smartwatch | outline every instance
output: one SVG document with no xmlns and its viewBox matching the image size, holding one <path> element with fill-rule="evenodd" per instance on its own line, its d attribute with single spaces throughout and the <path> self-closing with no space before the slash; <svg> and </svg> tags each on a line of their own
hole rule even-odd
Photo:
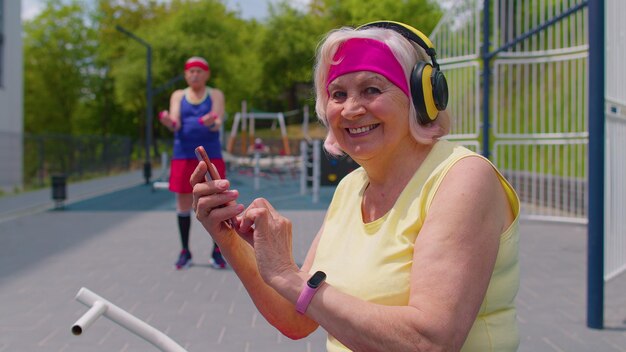
<svg viewBox="0 0 626 352">
<path fill-rule="evenodd" d="M 320 286 L 322 285 L 326 278 L 326 274 L 321 271 L 316 271 L 313 275 L 305 284 L 296 303 L 296 311 L 301 314 L 305 313 L 310 302 Z"/>
</svg>

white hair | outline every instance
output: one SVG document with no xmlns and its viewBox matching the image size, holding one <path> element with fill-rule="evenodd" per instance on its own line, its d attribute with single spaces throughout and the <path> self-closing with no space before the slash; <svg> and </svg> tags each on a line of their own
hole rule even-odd
<svg viewBox="0 0 626 352">
<path fill-rule="evenodd" d="M 402 67 L 408 83 L 412 69 L 418 61 L 426 61 L 430 62 L 430 58 L 419 45 L 410 41 L 395 31 L 376 27 L 363 29 L 355 29 L 348 26 L 330 31 L 318 46 L 314 76 L 314 83 L 316 95 L 316 103 L 315 107 L 318 118 L 327 128 L 327 134 L 324 144 L 325 149 L 331 154 L 342 156 L 343 152 L 340 148 L 334 135 L 329 127 L 326 112 L 326 108 L 329 98 L 326 87 L 329 69 L 333 62 L 333 58 L 340 45 L 349 39 L 356 38 L 368 38 L 385 43 L 390 49 Z M 411 102 L 409 109 L 409 128 L 414 139 L 418 142 L 424 144 L 431 144 L 449 132 L 450 124 L 450 118 L 447 111 L 440 111 L 437 118 L 433 122 L 423 125 L 418 124 L 417 111 Z"/>
</svg>

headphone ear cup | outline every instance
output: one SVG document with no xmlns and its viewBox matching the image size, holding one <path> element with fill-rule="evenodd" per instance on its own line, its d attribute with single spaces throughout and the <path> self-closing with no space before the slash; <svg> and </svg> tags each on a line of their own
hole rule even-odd
<svg viewBox="0 0 626 352">
<path fill-rule="evenodd" d="M 432 76 L 433 97 L 435 105 L 438 111 L 443 111 L 447 107 L 448 101 L 448 88 L 447 81 L 443 73 L 439 70 L 435 70 Z"/>
<path fill-rule="evenodd" d="M 419 124 L 424 125 L 436 120 L 439 112 L 445 110 L 448 102 L 448 88 L 447 81 L 435 59 L 436 53 L 432 43 L 428 37 L 418 30 L 406 24 L 393 21 L 376 21 L 358 27 L 357 29 L 373 27 L 385 28 L 396 32 L 425 50 L 427 55 L 431 58 L 432 64 L 422 61 L 418 61 L 412 70 L 409 83 L 411 92 L 411 98 L 417 113 L 417 120 Z"/>
<path fill-rule="evenodd" d="M 410 85 L 412 100 L 417 113 L 417 119 L 419 124 L 424 125 L 430 123 L 436 119 L 438 112 L 433 99 L 433 89 L 431 82 L 432 67 L 428 62 L 418 61 L 411 72 Z"/>
</svg>

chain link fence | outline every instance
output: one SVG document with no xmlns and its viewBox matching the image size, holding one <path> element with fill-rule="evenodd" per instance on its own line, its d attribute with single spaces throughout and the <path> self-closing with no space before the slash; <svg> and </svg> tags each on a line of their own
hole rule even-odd
<svg viewBox="0 0 626 352">
<path fill-rule="evenodd" d="M 25 187 L 40 187 L 46 185 L 51 175 L 57 174 L 66 176 L 69 180 L 78 180 L 105 174 L 130 170 L 133 151 L 133 142 L 129 137 L 121 136 L 75 136 L 60 134 L 42 134 L 38 135 L 25 133 L 23 137 L 23 148 L 24 166 L 23 181 Z"/>
</svg>

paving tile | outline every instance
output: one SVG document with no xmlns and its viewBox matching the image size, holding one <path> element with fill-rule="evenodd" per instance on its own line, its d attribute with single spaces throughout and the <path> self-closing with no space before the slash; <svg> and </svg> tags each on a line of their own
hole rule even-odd
<svg viewBox="0 0 626 352">
<path fill-rule="evenodd" d="M 165 333 L 189 351 L 322 351 L 325 345 L 325 333 L 321 328 L 305 339 L 292 341 L 278 333 L 258 312 L 232 270 L 216 270 L 207 266 L 213 243 L 197 221 L 192 222 L 191 244 L 195 265 L 185 271 L 176 271 L 173 267 L 179 248 L 173 197 L 168 191 L 153 191 L 143 183 L 140 172 L 71 186 L 65 210 L 52 210 L 49 190 L 18 197 L 0 197 L 0 302 L 0 351 L 157 351 L 155 347 L 106 318 L 100 318 L 80 336 L 72 336 L 69 327 L 89 309 L 73 298 L 81 287 L 86 287 Z M 520 244 L 521 285 L 517 301 L 519 315 L 521 343 L 520 351 L 626 351 L 626 273 L 615 278 L 605 284 L 605 330 L 586 328 L 586 226 L 543 222 L 522 221 Z M 269 198 L 294 223 L 294 257 L 300 264 L 323 218 L 325 206 L 332 195 L 332 188 L 322 188 L 319 203 L 312 203 L 311 195 L 299 195 L 299 183 L 294 181 L 264 180 L 262 190 L 252 190 L 250 179 L 233 177 L 233 185 L 239 189 L 244 201 L 248 202 L 258 195 Z"/>
</svg>

